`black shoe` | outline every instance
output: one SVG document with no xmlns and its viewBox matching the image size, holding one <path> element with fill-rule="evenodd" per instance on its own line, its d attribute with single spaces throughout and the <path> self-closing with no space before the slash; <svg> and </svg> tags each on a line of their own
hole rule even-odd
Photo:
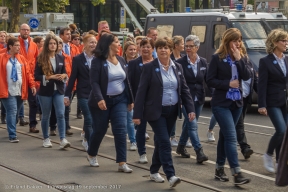
<svg viewBox="0 0 288 192">
<path fill-rule="evenodd" d="M 229 179 L 227 175 L 225 174 L 224 167 L 222 167 L 220 168 L 215 170 L 215 177 L 214 175 L 215 179 L 219 180 L 223 182 L 225 182 L 229 181 Z"/>
<path fill-rule="evenodd" d="M 253 150 L 249 148 L 245 148 L 247 149 L 242 150 L 242 153 L 245 159 L 249 159 L 252 154 L 253 154 Z"/>
<path fill-rule="evenodd" d="M 77 119 L 82 119 L 82 112 L 81 111 L 77 111 Z"/>
<path fill-rule="evenodd" d="M 202 163 L 203 161 L 207 161 L 208 159 L 208 157 L 204 154 L 203 149 L 204 148 L 199 148 L 201 149 L 195 150 L 196 154 L 197 158 L 196 156 L 197 163 Z"/>
<path fill-rule="evenodd" d="M 234 185 L 236 186 L 246 184 L 250 182 L 251 180 L 247 178 L 246 178 L 240 173 L 239 173 L 235 176 L 234 177 Z"/>
<path fill-rule="evenodd" d="M 20 116 L 19 121 L 20 126 L 24 126 L 30 124 L 26 121 L 25 121 L 23 117 L 21 117 Z"/>
<path fill-rule="evenodd" d="M 6 124 L 6 116 L 1 116 L 1 124 Z"/>
<path fill-rule="evenodd" d="M 186 158 L 190 158 L 190 154 L 186 151 L 185 145 L 181 145 L 179 143 L 176 151 L 177 154 L 181 155 L 181 157 Z"/>
</svg>

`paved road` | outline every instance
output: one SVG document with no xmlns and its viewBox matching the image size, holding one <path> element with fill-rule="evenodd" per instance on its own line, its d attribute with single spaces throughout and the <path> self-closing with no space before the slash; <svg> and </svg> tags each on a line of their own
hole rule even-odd
<svg viewBox="0 0 288 192">
<path fill-rule="evenodd" d="M 115 153 L 113 136 L 109 128 L 101 146 L 99 159 L 100 168 L 95 168 L 89 167 L 86 158 L 86 154 L 81 146 L 80 135 L 83 120 L 76 119 L 75 111 L 75 102 L 73 102 L 70 117 L 70 124 L 73 129 L 74 135 L 68 138 L 73 147 L 65 151 L 58 150 L 58 137 L 50 137 L 54 141 L 52 149 L 46 149 L 42 148 L 41 133 L 32 135 L 27 133 L 29 127 L 18 127 L 20 143 L 16 144 L 9 143 L 5 126 L 1 125 L 0 132 L 0 141 L 1 145 L 0 152 L 0 192 L 5 191 L 22 191 L 25 189 L 8 189 L 4 190 L 7 185 L 12 185 L 12 186 L 24 184 L 35 185 L 44 187 L 41 189 L 34 189 L 34 191 L 52 191 L 46 186 L 65 186 L 70 188 L 63 191 L 86 191 L 90 189 L 79 188 L 79 186 L 94 187 L 94 191 L 166 191 L 170 190 L 167 180 L 164 184 L 157 184 L 148 180 L 149 170 L 153 149 L 153 141 L 151 140 L 146 143 L 148 159 L 149 163 L 144 165 L 138 163 L 138 154 L 134 151 L 127 151 L 128 161 L 134 171 L 132 174 L 123 174 L 117 172 L 117 164 L 115 164 Z M 181 191 L 237 191 L 242 190 L 254 192 L 255 191 L 288 191 L 288 187 L 281 188 L 274 185 L 274 181 L 275 175 L 265 171 L 262 164 L 262 155 L 265 151 L 274 129 L 268 117 L 260 116 L 257 112 L 257 108 L 253 106 L 246 116 L 246 127 L 247 139 L 255 152 L 252 156 L 250 160 L 245 160 L 239 150 L 238 155 L 243 174 L 252 179 L 251 183 L 242 187 L 235 188 L 227 165 L 226 173 L 230 176 L 230 181 L 225 183 L 214 180 L 215 163 L 216 155 L 216 142 L 211 143 L 207 142 L 206 134 L 211 114 L 209 104 L 205 104 L 199 122 L 199 136 L 205 152 L 209 157 L 209 161 L 201 165 L 197 164 L 195 158 L 195 153 L 193 149 L 187 149 L 192 155 L 190 159 L 184 159 L 178 156 L 175 152 L 176 148 L 172 150 L 174 165 L 176 170 L 176 174 L 184 180 L 181 185 L 177 186 L 174 190 Z M 177 123 L 176 135 L 178 139 L 181 132 L 182 120 L 178 120 Z M 215 126 L 215 135 L 217 140 L 219 127 Z M 148 131 L 151 138 L 153 138 L 153 133 L 149 126 Z M 27 175 L 31 177 L 34 182 L 28 182 Z M 119 189 L 112 189 L 108 187 L 114 187 Z M 96 190 L 95 186 L 100 188 Z M 26 115 L 28 110 L 25 110 Z M 21 173 L 14 173 L 18 171 Z"/>
</svg>

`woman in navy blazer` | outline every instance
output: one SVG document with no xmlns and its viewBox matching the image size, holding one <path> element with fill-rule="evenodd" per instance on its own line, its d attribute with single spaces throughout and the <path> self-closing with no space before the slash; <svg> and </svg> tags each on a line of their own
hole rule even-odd
<svg viewBox="0 0 288 192">
<path fill-rule="evenodd" d="M 119 41 L 116 35 L 110 34 L 103 34 L 99 40 L 95 50 L 95 56 L 97 57 L 92 60 L 90 72 L 90 82 L 92 89 L 88 101 L 93 123 L 92 126 L 93 132 L 90 138 L 87 160 L 88 160 L 91 166 L 98 167 L 99 165 L 96 156 L 103 138 L 107 131 L 109 120 L 111 120 L 112 130 L 114 137 L 116 152 L 116 162 L 119 163 L 118 171 L 127 173 L 131 173 L 133 170 L 128 167 L 126 155 L 127 113 L 127 107 L 130 112 L 133 108 L 133 98 L 128 76 L 125 60 L 116 54 L 119 52 Z"/>
<path fill-rule="evenodd" d="M 240 185 L 245 184 L 250 182 L 250 179 L 245 178 L 241 172 L 240 166 L 238 162 L 237 143 L 235 126 L 241 114 L 243 103 L 241 81 L 250 79 L 250 72 L 247 67 L 245 57 L 247 57 L 246 50 L 242 41 L 242 36 L 240 31 L 235 28 L 230 28 L 224 32 L 220 46 L 215 55 L 212 56 L 207 75 L 207 86 L 215 88 L 212 97 L 211 105 L 212 107 L 212 111 L 220 127 L 219 138 L 217 148 L 217 157 L 215 175 L 215 179 L 222 181 L 229 181 L 229 179 L 224 172 L 224 168 L 226 157 L 227 157 L 230 166 L 231 172 L 234 177 L 234 185 Z"/>
<path fill-rule="evenodd" d="M 90 137 L 92 130 L 92 119 L 89 108 L 88 103 L 88 99 L 91 91 L 90 78 L 89 74 L 91 66 L 92 59 L 95 57 L 93 52 L 96 47 L 97 43 L 95 36 L 91 34 L 87 34 L 83 39 L 84 45 L 84 50 L 81 54 L 74 57 L 72 63 L 72 70 L 70 78 L 65 93 L 64 102 L 66 106 L 70 106 L 70 99 L 72 95 L 73 88 L 77 79 L 77 84 L 76 88 L 77 92 L 77 101 L 82 111 L 84 118 L 84 122 L 83 129 L 85 133 L 85 137 L 82 142 L 82 144 L 86 151 L 88 150 L 88 145 Z"/>
<path fill-rule="evenodd" d="M 274 165 L 272 157 L 275 149 L 276 153 L 276 169 L 278 161 L 281 145 L 283 140 L 287 125 L 287 109 L 286 111 L 287 103 L 287 93 L 288 73 L 287 75 L 288 67 L 288 59 L 285 55 L 286 48 L 288 41 L 288 33 L 281 29 L 275 29 L 270 32 L 266 41 L 266 50 L 268 54 L 266 57 L 260 59 L 259 63 L 258 98 L 258 110 L 260 114 L 264 115 L 268 115 L 274 126 L 276 131 L 270 140 L 266 153 L 263 157 L 264 165 L 267 171 L 275 173 Z"/>
<path fill-rule="evenodd" d="M 154 41 L 151 39 L 145 38 L 141 40 L 140 45 L 140 49 L 142 56 L 141 56 L 134 60 L 131 60 L 128 65 L 128 74 L 133 94 L 133 97 L 136 98 L 136 94 L 138 89 L 139 84 L 141 75 L 143 70 L 143 66 L 153 60 L 152 53 L 154 49 Z M 146 130 L 147 122 L 145 119 L 141 119 L 141 123 L 135 127 L 137 131 L 136 134 L 136 141 L 138 149 L 138 153 L 140 157 L 139 160 L 140 163 L 148 163 L 146 152 L 145 141 L 146 143 Z"/>
<path fill-rule="evenodd" d="M 170 58 L 170 56 L 173 46 L 171 39 L 167 38 L 166 39 L 160 38 L 155 41 L 155 47 L 157 52 L 158 58 L 149 63 L 143 65 L 143 72 L 142 72 L 136 96 L 134 113 L 133 118 L 134 123 L 138 126 L 141 122 L 141 118 L 147 120 L 151 126 L 154 132 L 154 139 L 155 147 L 152 159 L 152 164 L 150 168 L 150 178 L 156 182 L 165 182 L 158 172 L 162 165 L 163 169 L 170 184 L 170 187 L 174 187 L 181 182 L 180 178 L 175 176 L 175 172 L 172 160 L 170 138 L 171 131 L 177 119 L 177 115 L 181 114 L 181 104 L 184 105 L 187 111 L 190 121 L 194 119 L 195 117 L 193 101 L 185 81 L 182 68 L 178 63 L 174 63 Z"/>
<path fill-rule="evenodd" d="M 182 109 L 185 119 L 182 126 L 182 131 L 178 146 L 176 152 L 184 157 L 190 157 L 190 154 L 187 153 L 185 147 L 189 136 L 196 153 L 197 158 L 196 159 L 198 163 L 201 163 L 208 160 L 208 157 L 204 154 L 203 150 L 198 134 L 198 127 L 197 122 L 203 107 L 205 100 L 205 90 L 204 83 L 206 80 L 206 75 L 208 68 L 206 59 L 198 56 L 197 52 L 200 45 L 200 41 L 198 37 L 194 35 L 190 35 L 185 38 L 185 48 L 187 55 L 181 58 L 176 61 L 181 64 L 183 69 L 185 79 L 188 86 L 194 102 L 196 117 L 192 122 L 189 122 L 186 111 L 184 106 Z"/>
<path fill-rule="evenodd" d="M 57 121 L 60 139 L 60 148 L 66 148 L 70 146 L 70 144 L 65 138 L 65 129 L 66 129 L 64 116 L 65 108 L 63 100 L 64 98 L 64 85 L 66 82 L 68 77 L 66 73 L 65 66 L 64 57 L 61 55 L 55 53 L 58 51 L 58 42 L 57 37 L 53 35 L 50 35 L 46 37 L 42 51 L 38 57 L 36 62 L 34 77 L 35 75 L 35 81 L 40 81 L 40 87 L 38 92 L 38 96 L 42 111 L 42 115 L 41 124 L 44 140 L 43 141 L 43 146 L 49 148 L 47 147 L 52 147 L 49 137 L 49 122 L 52 105 L 54 105 Z"/>
</svg>

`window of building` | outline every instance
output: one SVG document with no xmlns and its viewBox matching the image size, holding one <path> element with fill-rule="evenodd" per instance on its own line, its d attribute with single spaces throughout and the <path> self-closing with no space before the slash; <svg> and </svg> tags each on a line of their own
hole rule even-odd
<svg viewBox="0 0 288 192">
<path fill-rule="evenodd" d="M 214 25 L 213 40 L 214 40 L 213 45 L 214 49 L 218 49 L 220 45 L 221 41 L 221 34 L 223 34 L 224 33 L 226 29 L 226 25 Z"/>
<path fill-rule="evenodd" d="M 207 26 L 192 26 L 191 30 L 191 34 L 194 35 L 198 36 L 200 40 L 201 44 L 202 43 L 205 41 L 206 27 Z"/>
<path fill-rule="evenodd" d="M 158 25 L 157 27 L 158 33 L 158 37 L 162 37 L 160 38 L 167 37 L 172 38 L 174 26 L 172 25 Z"/>
</svg>

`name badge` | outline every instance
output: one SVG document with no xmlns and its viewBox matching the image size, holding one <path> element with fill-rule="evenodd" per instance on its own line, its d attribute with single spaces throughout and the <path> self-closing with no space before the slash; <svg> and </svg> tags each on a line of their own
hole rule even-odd
<svg viewBox="0 0 288 192">
<path fill-rule="evenodd" d="M 59 65 L 63 65 L 63 63 L 59 63 Z"/>
<path fill-rule="evenodd" d="M 86 65 L 88 65 L 87 61 L 85 64 Z"/>
<path fill-rule="evenodd" d="M 200 70 L 206 70 L 206 67 L 201 67 Z"/>
</svg>

